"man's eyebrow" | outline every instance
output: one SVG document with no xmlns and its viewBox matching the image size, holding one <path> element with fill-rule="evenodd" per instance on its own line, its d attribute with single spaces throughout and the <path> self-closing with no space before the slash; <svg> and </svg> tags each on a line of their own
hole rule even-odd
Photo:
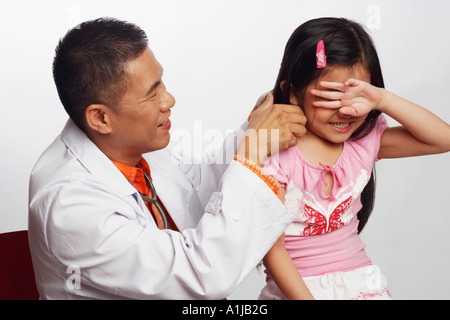
<svg viewBox="0 0 450 320">
<path fill-rule="evenodd" d="M 148 96 L 161 84 L 161 80 L 159 80 L 153 84 L 148 91 L 147 90 L 146 96 Z M 163 69 L 161 69 L 161 78 L 163 74 Z"/>
<path fill-rule="evenodd" d="M 161 80 L 158 81 L 152 85 L 148 91 L 147 90 L 146 96 L 148 96 L 161 84 Z"/>
</svg>

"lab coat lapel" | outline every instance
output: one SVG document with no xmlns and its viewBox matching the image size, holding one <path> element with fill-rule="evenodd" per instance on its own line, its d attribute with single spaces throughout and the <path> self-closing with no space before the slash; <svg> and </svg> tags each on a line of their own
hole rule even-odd
<svg viewBox="0 0 450 320">
<path fill-rule="evenodd" d="M 106 189 L 105 191 L 113 193 L 121 197 L 132 206 L 138 218 L 141 222 L 145 221 L 149 221 L 149 213 L 144 203 L 141 199 L 137 191 L 126 179 L 110 160 L 75 124 L 72 120 L 69 120 L 61 134 L 61 138 L 66 145 L 86 169 L 98 179 L 102 180 L 102 186 Z"/>
<path fill-rule="evenodd" d="M 192 186 L 187 179 L 178 166 L 172 162 L 169 150 L 160 150 L 144 155 L 149 164 L 153 180 L 158 196 L 164 205 L 180 231 L 186 228 L 194 227 L 196 224 L 192 216 L 189 211 L 189 197 L 192 190 Z"/>
</svg>

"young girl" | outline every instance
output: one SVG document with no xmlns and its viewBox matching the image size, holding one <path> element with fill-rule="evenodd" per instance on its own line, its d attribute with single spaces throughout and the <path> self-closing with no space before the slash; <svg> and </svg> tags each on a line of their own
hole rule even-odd
<svg viewBox="0 0 450 320">
<path fill-rule="evenodd" d="M 300 105 L 307 119 L 307 133 L 298 139 L 297 145 L 265 159 L 264 170 L 280 182 L 280 197 L 289 211 L 295 215 L 295 219 L 284 234 L 263 259 L 268 274 L 266 287 L 261 292 L 260 299 L 391 299 L 386 280 L 377 267 L 372 265 L 364 250 L 365 245 L 359 236 L 373 208 L 374 192 L 374 164 L 378 159 L 406 157 L 446 152 L 450 151 L 450 126 L 430 112 L 385 90 L 379 60 L 371 38 L 359 24 L 345 19 L 323 18 L 309 21 L 299 27 L 292 35 L 287 44 L 277 81 L 273 93 L 275 103 Z M 389 129 L 383 113 L 398 121 L 402 126 Z"/>
</svg>

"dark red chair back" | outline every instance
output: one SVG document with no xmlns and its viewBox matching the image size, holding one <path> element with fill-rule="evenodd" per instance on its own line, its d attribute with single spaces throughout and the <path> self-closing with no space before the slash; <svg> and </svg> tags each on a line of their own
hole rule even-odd
<svg viewBox="0 0 450 320">
<path fill-rule="evenodd" d="M 19 231 L 0 234 L 0 300 L 36 300 L 40 297 L 36 286 L 30 251 L 28 243 L 28 230 Z"/>
</svg>

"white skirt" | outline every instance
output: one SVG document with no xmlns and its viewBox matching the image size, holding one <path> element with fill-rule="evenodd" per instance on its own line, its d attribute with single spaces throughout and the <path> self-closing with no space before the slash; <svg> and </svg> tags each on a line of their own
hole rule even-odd
<svg viewBox="0 0 450 320">
<path fill-rule="evenodd" d="M 374 265 L 371 265 L 349 271 L 329 273 L 317 276 L 303 277 L 305 283 L 316 300 L 392 300 L 388 287 L 387 280 L 381 272 L 379 267 Z M 285 300 L 286 298 L 277 286 L 274 280 L 271 277 L 264 288 L 263 288 L 259 297 L 260 300 Z"/>
</svg>

